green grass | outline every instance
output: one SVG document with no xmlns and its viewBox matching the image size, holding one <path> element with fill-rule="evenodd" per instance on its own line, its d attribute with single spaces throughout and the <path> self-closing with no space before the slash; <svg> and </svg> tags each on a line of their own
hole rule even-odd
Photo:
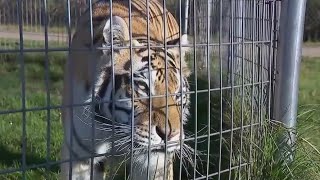
<svg viewBox="0 0 320 180">
<path fill-rule="evenodd" d="M 300 104 L 299 111 L 300 116 L 298 119 L 298 126 L 300 133 L 308 137 L 307 139 L 316 144 L 320 147 L 320 80 L 319 82 L 320 76 L 320 58 L 306 58 L 302 61 L 301 74 L 299 93 L 299 106 Z"/>
<path fill-rule="evenodd" d="M 0 49 L 19 49 L 20 47 L 19 42 L 21 41 L 18 39 L 12 39 L 8 38 L 0 37 Z M 45 47 L 45 41 L 31 40 L 24 40 L 23 43 L 23 47 L 26 48 L 40 48 L 44 49 Z M 67 46 L 67 42 L 50 41 L 49 45 L 48 43 L 48 48 L 68 47 Z"/>
<path fill-rule="evenodd" d="M 297 129 L 299 138 L 301 143 L 299 145 L 303 150 L 298 151 L 297 158 L 304 158 L 310 160 L 306 162 L 308 166 L 309 174 L 313 175 L 312 179 L 320 179 L 320 120 L 320 81 L 319 83 L 320 75 L 320 58 L 304 58 L 302 62 L 301 71 L 300 81 L 299 96 L 299 107 L 297 125 Z"/>
<path fill-rule="evenodd" d="M 250 134 L 250 128 L 244 129 L 242 134 L 240 130 L 234 131 L 233 135 L 235 139 L 232 145 L 233 152 L 232 159 L 232 164 L 246 161 L 249 159 L 249 149 L 252 148 L 252 157 L 256 161 L 250 169 L 256 176 L 251 179 L 281 180 L 286 179 L 320 179 L 319 172 L 320 156 L 317 151 L 320 147 L 320 89 L 320 70 L 320 58 L 318 59 L 306 59 L 302 61 L 299 99 L 298 136 L 296 162 L 281 167 L 282 161 L 275 159 L 274 155 L 278 150 L 276 145 L 278 132 L 270 129 L 270 122 L 260 127 L 260 131 L 253 130 L 253 135 Z M 60 150 L 62 135 L 59 109 L 54 110 L 39 110 L 25 113 L 26 123 L 26 165 L 30 166 L 58 160 L 60 156 Z M 21 155 L 22 147 L 22 112 L 6 114 L 1 113 L 0 130 L 0 170 L 22 167 Z M 0 112 L 22 108 L 21 93 L 21 68 L 18 54 L 0 54 Z M 47 96 L 45 82 L 46 78 L 45 65 L 45 55 L 41 53 L 26 53 L 24 57 L 25 67 L 25 104 L 27 109 L 43 107 L 47 106 Z M 195 111 L 197 107 L 197 132 L 207 125 L 208 113 L 211 117 L 211 132 L 217 132 L 220 127 L 220 91 L 210 93 L 211 99 L 211 112 L 208 108 L 208 92 L 199 93 L 197 97 L 198 105 L 192 104 L 191 111 L 193 116 L 189 122 L 188 131 L 195 132 Z M 49 88 L 51 105 L 61 105 L 61 94 L 64 58 L 65 54 L 48 53 L 50 87 Z M 28 169 L 26 173 L 26 179 L 57 179 L 59 170 L 58 165 L 54 165 L 45 171 L 45 167 Z M 210 137 L 210 173 L 216 172 L 219 168 L 217 164 L 219 157 L 219 134 Z M 226 131 L 223 135 L 222 160 L 222 169 L 227 169 L 230 162 L 229 152 L 231 147 L 230 140 L 231 133 Z M 223 116 L 225 122 L 222 126 L 224 130 L 230 128 L 231 112 L 227 107 Z M 21 179 L 23 173 L 17 172 L 0 175 L 0 179 Z M 234 128 L 241 126 L 240 116 L 241 108 L 234 108 Z M 235 169 L 231 174 L 233 178 L 240 176 L 244 179 L 248 166 L 239 170 Z M 201 156 L 202 161 L 198 161 L 200 173 L 206 174 L 206 156 Z M 205 155 L 207 152 L 207 138 L 203 138 L 197 145 Z M 244 125 L 249 125 L 251 115 L 248 109 L 243 109 Z M 207 83 L 205 79 L 197 78 L 198 89 L 207 89 Z M 47 123 L 48 113 L 50 117 L 50 143 L 47 145 Z M 249 143 L 252 141 L 256 143 L 259 137 L 267 137 L 257 144 Z M 230 172 L 222 173 L 222 178 L 228 178 Z M 239 107 L 239 99 L 235 99 L 234 107 Z M 243 135 L 243 144 L 239 144 L 239 136 Z M 190 79 L 193 89 L 196 80 Z M 192 96 L 192 102 L 195 102 L 195 96 Z M 47 146 L 51 148 L 47 153 Z M 205 131 L 199 134 L 206 134 Z"/>
<path fill-rule="evenodd" d="M 43 110 L 34 111 L 25 113 L 26 125 L 26 165 L 31 166 L 35 164 L 45 163 L 48 161 L 56 161 L 59 157 L 60 146 L 62 138 L 61 132 L 60 114 L 59 109 L 49 111 Z M 1 170 L 21 167 L 22 163 L 21 159 L 22 143 L 22 119 L 23 115 L 20 111 L 16 113 L 2 114 L 0 124 L 0 168 Z M 22 109 L 21 90 L 22 85 L 20 80 L 21 70 L 18 55 L 14 54 L 0 54 L 0 111 L 15 110 Z M 44 54 L 33 54 L 25 54 L 25 85 L 26 89 L 25 94 L 25 105 L 27 109 L 43 107 L 47 107 L 47 98 L 45 82 L 45 58 Z M 61 89 L 62 69 L 64 58 L 63 54 L 49 54 L 49 58 L 50 70 L 49 74 L 51 83 L 49 88 L 51 105 L 61 105 L 60 93 Z M 47 173 L 43 168 L 29 169 L 26 174 L 27 179 L 46 179 L 47 175 L 49 179 L 57 179 L 58 166 L 52 166 Z M 0 179 L 21 179 L 22 172 L 5 175 L 0 175 Z M 50 127 L 51 133 L 47 135 L 47 121 L 48 115 L 50 118 Z M 45 143 L 47 136 L 50 136 L 50 144 Z M 50 152 L 46 151 L 48 145 L 50 148 Z"/>
</svg>

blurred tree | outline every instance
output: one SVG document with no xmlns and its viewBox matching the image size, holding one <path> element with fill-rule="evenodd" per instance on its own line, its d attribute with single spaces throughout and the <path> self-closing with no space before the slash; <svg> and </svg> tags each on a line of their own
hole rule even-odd
<svg viewBox="0 0 320 180">
<path fill-rule="evenodd" d="M 307 2 L 306 13 L 305 22 L 305 26 L 304 41 L 319 41 L 320 39 L 320 1 L 318 0 L 308 0 Z"/>
<path fill-rule="evenodd" d="M 304 40 L 307 41 L 320 41 L 320 0 L 308 0 L 307 3 Z M 25 25 L 29 25 L 34 26 L 44 25 L 45 20 L 44 15 L 43 0 L 26 0 L 22 2 L 22 17 Z M 49 26 L 64 26 L 67 21 L 68 14 L 67 1 L 61 0 L 47 0 L 47 7 L 48 17 L 47 21 Z M 18 24 L 18 16 L 17 1 L 9 0 L 0 0 L 0 24 Z M 76 26 L 76 21 L 77 23 L 79 17 L 88 6 L 88 0 L 70 0 L 70 8 L 71 22 L 72 26 Z M 189 22 L 189 26 L 192 27 L 192 15 L 200 16 L 197 14 L 201 13 L 204 14 L 206 10 L 206 1 L 198 0 L 196 2 L 197 10 L 192 10 L 193 1 L 190 1 L 190 7 L 189 11 L 190 15 Z M 166 0 L 166 6 L 169 11 L 174 14 L 178 21 L 180 12 L 179 4 L 180 0 Z M 183 19 L 185 8 L 185 0 L 181 0 L 181 14 Z M 215 14 L 216 10 L 213 10 L 212 14 L 213 22 L 218 21 L 213 17 L 219 17 Z M 188 28 L 189 34 L 194 34 L 193 28 Z M 212 31 L 217 31 L 218 26 L 212 26 Z M 197 27 L 197 29 L 203 29 L 203 23 L 197 23 L 202 27 Z M 180 24 L 183 26 L 183 20 Z M 93 3 L 97 0 L 92 0 Z M 161 2 L 163 0 L 158 0 Z"/>
</svg>

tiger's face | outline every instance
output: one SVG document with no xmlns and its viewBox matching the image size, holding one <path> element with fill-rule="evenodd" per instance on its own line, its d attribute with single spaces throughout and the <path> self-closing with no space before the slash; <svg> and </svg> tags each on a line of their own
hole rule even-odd
<svg viewBox="0 0 320 180">
<path fill-rule="evenodd" d="M 112 18 L 113 24 L 113 36 L 110 35 L 110 21 L 108 20 L 103 30 L 104 41 L 102 43 L 103 48 L 111 45 L 111 39 L 114 46 L 113 54 L 110 49 L 104 48 L 100 61 L 100 71 L 96 81 L 95 92 L 95 97 L 97 101 L 95 108 L 96 118 L 101 124 L 105 131 L 112 132 L 116 140 L 114 144 L 116 151 L 121 152 L 127 152 L 131 147 L 131 135 L 133 135 L 133 143 L 135 148 L 139 149 L 137 153 L 142 154 L 148 152 L 149 144 L 151 152 L 157 154 L 166 152 L 172 154 L 180 149 L 180 141 L 185 137 L 183 128 L 183 124 L 186 123 L 189 113 L 189 96 L 187 93 L 189 89 L 187 78 L 190 73 L 184 61 L 185 48 L 179 49 L 179 40 L 182 45 L 187 44 L 187 37 L 184 35 L 179 39 L 167 42 L 169 47 L 163 49 L 163 44 L 155 42 L 150 43 L 150 48 L 147 48 L 147 39 L 141 40 L 131 39 L 132 47 L 130 51 L 129 33 L 128 26 L 122 18 L 115 16 Z M 170 47 L 173 45 L 178 45 L 175 47 Z"/>
</svg>

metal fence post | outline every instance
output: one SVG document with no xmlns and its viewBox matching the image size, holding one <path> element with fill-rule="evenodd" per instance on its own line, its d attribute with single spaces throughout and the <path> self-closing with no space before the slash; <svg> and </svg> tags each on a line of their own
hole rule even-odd
<svg viewBox="0 0 320 180">
<path fill-rule="evenodd" d="M 184 21 L 183 34 L 187 34 L 188 32 L 188 27 L 189 13 L 189 0 L 186 0 L 184 6 L 185 4 Z"/>
<path fill-rule="evenodd" d="M 275 86 L 275 95 L 274 116 L 275 120 L 280 121 L 288 128 L 290 128 L 288 136 L 285 136 L 286 144 L 290 148 L 286 149 L 282 149 L 286 153 L 281 155 L 288 155 L 289 160 L 293 160 L 293 153 L 294 149 L 292 147 L 296 139 L 295 134 L 296 120 L 297 116 L 298 96 L 299 74 L 300 68 L 301 52 L 303 36 L 306 1 L 307 0 L 282 0 L 281 6 L 280 25 L 279 47 L 278 50 L 277 66 Z"/>
</svg>

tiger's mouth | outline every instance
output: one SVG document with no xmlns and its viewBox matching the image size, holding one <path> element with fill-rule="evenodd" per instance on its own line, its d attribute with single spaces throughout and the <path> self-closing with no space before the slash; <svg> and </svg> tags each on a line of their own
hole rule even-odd
<svg viewBox="0 0 320 180">
<path fill-rule="evenodd" d="M 167 150 L 166 152 L 165 148 L 160 148 L 162 149 L 154 149 L 150 151 L 153 153 L 164 153 L 171 154 L 175 151 L 169 151 Z"/>
<path fill-rule="evenodd" d="M 135 144 L 140 147 L 143 148 L 144 151 L 148 152 L 150 150 L 151 153 L 164 153 L 171 154 L 180 149 L 180 144 L 176 142 L 168 142 L 165 146 L 165 143 L 163 142 L 159 144 L 157 144 L 151 145 L 150 149 L 149 146 L 145 144 L 141 144 L 137 142 Z"/>
</svg>

